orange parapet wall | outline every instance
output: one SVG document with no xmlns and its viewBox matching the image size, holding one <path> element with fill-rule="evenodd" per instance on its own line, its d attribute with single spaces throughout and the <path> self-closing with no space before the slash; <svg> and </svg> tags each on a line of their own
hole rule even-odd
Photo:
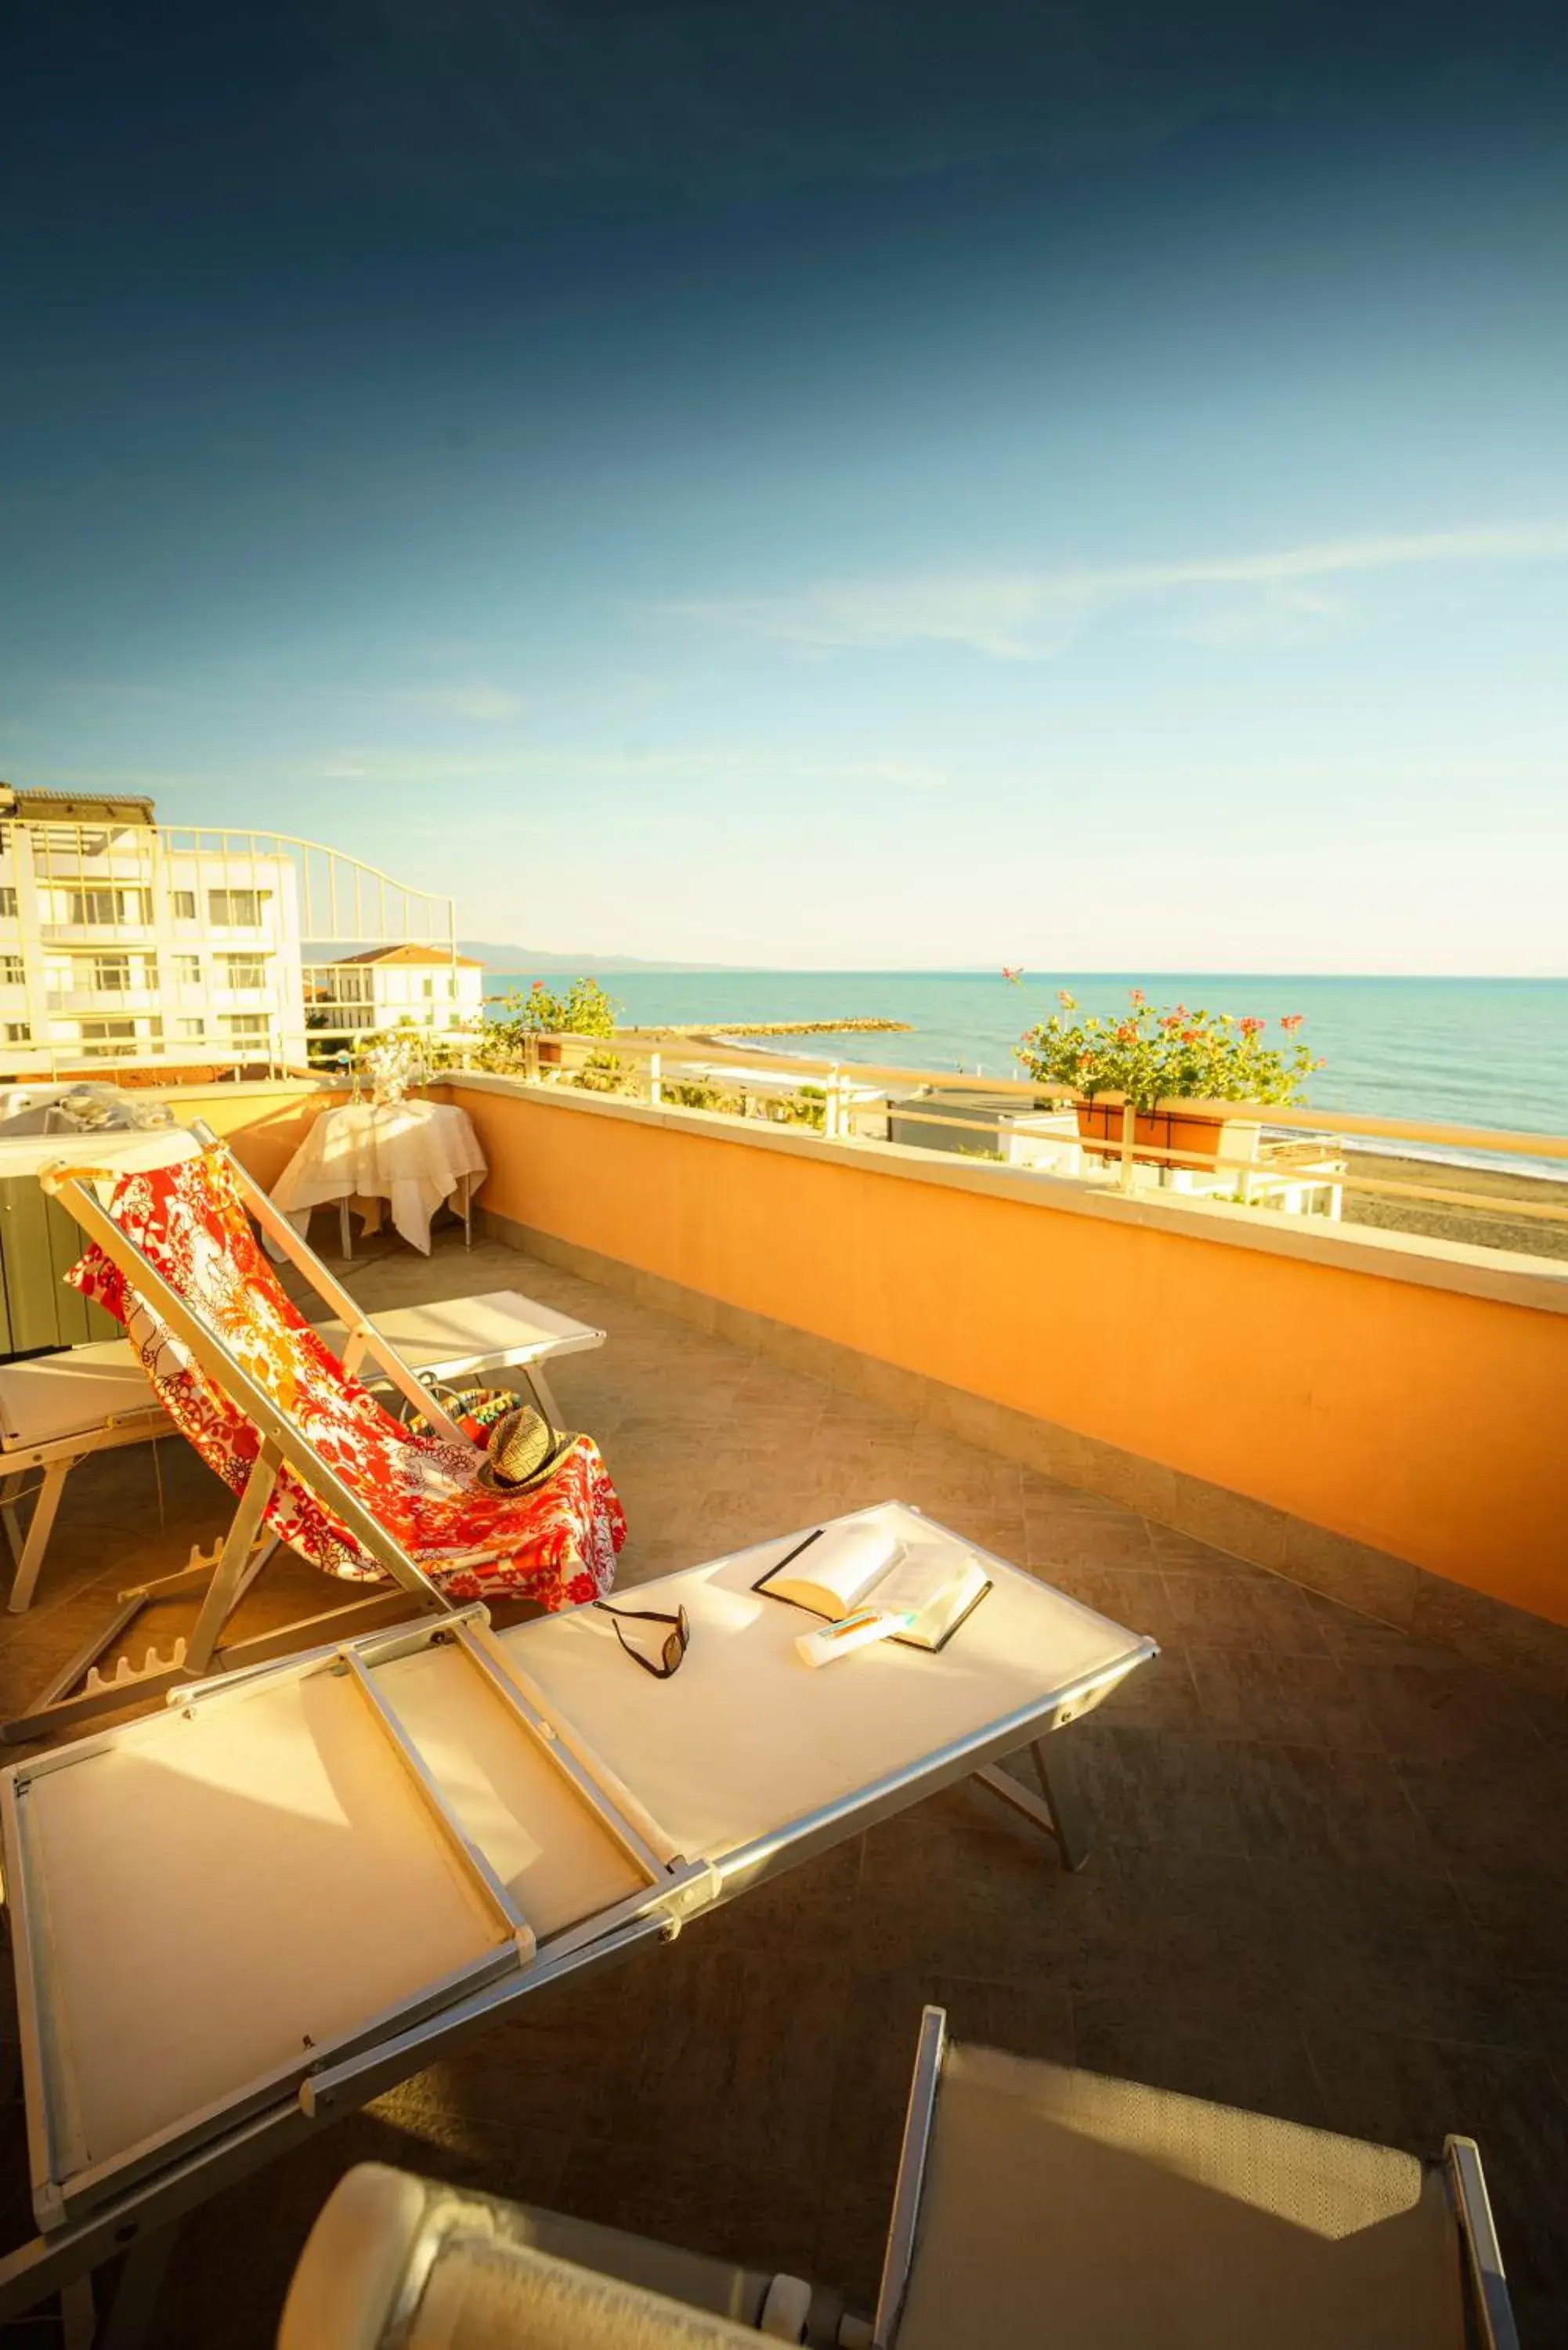
<svg viewBox="0 0 1568 2350">
<path fill-rule="evenodd" d="M 1288 1230 L 1277 1215 L 1051 1193 L 1002 1170 L 919 1159 L 918 1155 L 588 1099 L 554 1101 L 535 1088 L 457 1084 L 451 1090 L 473 1119 L 492 1170 L 482 1201 L 500 1216 L 1237 1493 L 1559 1622 L 1568 1622 L 1568 1448 L 1562 1437 L 1568 1363 L 1568 1284 L 1514 1260 L 1324 1227 Z"/>
<path fill-rule="evenodd" d="M 348 1097 L 345 1090 L 322 1088 L 302 1080 L 297 1085 L 281 1080 L 248 1085 L 218 1083 L 204 1088 L 182 1088 L 168 1097 L 181 1123 L 202 1118 L 229 1146 L 252 1177 L 269 1191 L 319 1114 Z"/>
</svg>

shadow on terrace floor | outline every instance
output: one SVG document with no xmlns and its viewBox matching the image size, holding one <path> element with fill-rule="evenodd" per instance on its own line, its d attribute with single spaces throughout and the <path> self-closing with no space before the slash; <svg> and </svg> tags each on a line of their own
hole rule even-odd
<svg viewBox="0 0 1568 2350">
<path fill-rule="evenodd" d="M 316 2209 L 349 2163 L 371 2156 L 873 2295 L 920 2004 L 945 2002 L 957 2033 L 1432 2152 L 1451 2126 L 1481 2141 L 1527 2345 L 1554 2342 L 1568 2297 L 1568 1718 L 1512 1685 L 1109 1505 L 880 1411 L 492 1243 L 467 1254 L 443 1232 L 431 1262 L 384 1245 L 348 1270 L 369 1305 L 509 1285 L 608 1327 L 605 1349 L 563 1362 L 555 1378 L 565 1414 L 600 1440 L 631 1522 L 623 1584 L 895 1494 L 1163 1643 L 1163 1658 L 1062 1742 L 1096 1819 L 1096 1851 L 1081 1876 L 1064 1877 L 1044 1841 L 971 1783 L 691 1928 L 676 1943 L 540 2007 L 212 2203 L 186 2227 L 160 2311 L 159 2341 L 236 2350 L 270 2342 L 290 2267 Z M 169 1568 L 224 1523 L 223 1492 L 178 1440 L 161 1446 L 164 1531 L 147 1450 L 103 1455 L 71 1480 L 34 1613 L 6 1628 L 0 1699 L 13 1711 L 97 1625 L 119 1586 Z M 287 1558 L 270 1569 L 243 1628 L 331 1603 L 319 1576 Z M 3 2241 L 29 2231 L 19 2110 L 8 2116 Z"/>
</svg>

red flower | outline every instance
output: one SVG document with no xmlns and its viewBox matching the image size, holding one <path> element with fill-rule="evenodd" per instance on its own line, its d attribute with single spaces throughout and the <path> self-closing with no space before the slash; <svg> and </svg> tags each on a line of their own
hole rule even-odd
<svg viewBox="0 0 1568 2350">
<path fill-rule="evenodd" d="M 1263 1019 L 1255 1015 L 1242 1016 L 1237 1024 L 1242 1035 L 1251 1038 L 1261 1033 L 1266 1024 Z"/>
<path fill-rule="evenodd" d="M 1199 1041 L 1201 1036 L 1201 1032 L 1198 1027 L 1189 1026 L 1181 1030 L 1181 1041 L 1190 1045 Z"/>
<path fill-rule="evenodd" d="M 1124 1023 L 1118 1025 L 1115 1033 L 1117 1042 L 1125 1045 L 1136 1042 L 1137 1033 L 1135 1025 L 1130 1023 Z"/>
<path fill-rule="evenodd" d="M 1297 1014 L 1282 1016 L 1280 1023 L 1281 1027 L 1286 1034 L 1294 1035 L 1303 1024 L 1304 1015 Z"/>
<path fill-rule="evenodd" d="M 1129 991 L 1129 1001 L 1135 1007 L 1143 1007 L 1147 1002 L 1145 992 L 1139 988 L 1135 988 Z"/>
</svg>

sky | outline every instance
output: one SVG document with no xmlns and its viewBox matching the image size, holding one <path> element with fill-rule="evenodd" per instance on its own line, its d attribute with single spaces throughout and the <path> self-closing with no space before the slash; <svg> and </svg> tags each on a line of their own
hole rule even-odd
<svg viewBox="0 0 1568 2350">
<path fill-rule="evenodd" d="M 339 847 L 457 900 L 462 935 L 565 951 L 801 967 L 1568 972 L 1568 10 L 1535 0 L 1489 7 L 1038 0 L 289 0 L 228 9 L 24 0 L 5 14 L 0 241 L 0 773 L 14 783 L 150 791 L 168 820 L 269 827 Z"/>
</svg>

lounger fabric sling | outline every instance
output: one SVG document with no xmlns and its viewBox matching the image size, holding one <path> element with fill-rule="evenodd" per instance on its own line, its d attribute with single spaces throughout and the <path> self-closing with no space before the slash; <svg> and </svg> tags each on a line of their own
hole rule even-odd
<svg viewBox="0 0 1568 2350">
<path fill-rule="evenodd" d="M 579 1436 L 545 1487 L 514 1499 L 484 1492 L 478 1483 L 479 1452 L 408 1430 L 341 1365 L 287 1297 L 256 1243 L 225 1157 L 206 1151 L 166 1165 L 129 1170 L 113 1187 L 106 1210 L 391 1534 L 452 1599 L 522 1596 L 552 1609 L 585 1603 L 609 1588 L 627 1527 L 618 1497 L 596 1445 Z M 67 1278 L 122 1323 L 160 1400 L 210 1467 L 237 1493 L 243 1494 L 262 1444 L 256 1427 L 197 1362 L 156 1310 L 95 1243 Z M 379 1579 L 381 1570 L 359 1543 L 290 1469 L 281 1470 L 265 1512 L 267 1523 L 295 1550 L 327 1573 L 352 1579 Z"/>
</svg>

